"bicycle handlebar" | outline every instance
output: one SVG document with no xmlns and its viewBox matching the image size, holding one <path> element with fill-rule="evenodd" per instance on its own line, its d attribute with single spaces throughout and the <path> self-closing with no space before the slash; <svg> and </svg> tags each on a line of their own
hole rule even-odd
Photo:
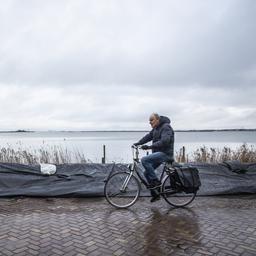
<svg viewBox="0 0 256 256">
<path fill-rule="evenodd" d="M 137 161 L 139 161 L 139 146 L 133 145 L 131 146 L 133 153 L 133 159 Z"/>
</svg>

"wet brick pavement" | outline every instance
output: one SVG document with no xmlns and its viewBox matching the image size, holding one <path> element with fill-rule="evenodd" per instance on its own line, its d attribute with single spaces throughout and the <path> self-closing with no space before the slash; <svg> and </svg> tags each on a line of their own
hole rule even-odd
<svg viewBox="0 0 256 256">
<path fill-rule="evenodd" d="M 104 198 L 22 198 L 0 199 L 0 255 L 66 255 L 70 256 L 95 255 L 150 255 L 154 256 L 161 255 L 192 255 L 196 256 L 203 255 L 241 255 L 245 256 L 256 255 L 256 195 L 248 195 L 246 196 L 199 197 L 188 207 L 176 209 L 170 206 L 163 200 L 150 204 L 148 198 L 142 198 L 128 210 L 116 210 L 106 202 Z"/>
</svg>

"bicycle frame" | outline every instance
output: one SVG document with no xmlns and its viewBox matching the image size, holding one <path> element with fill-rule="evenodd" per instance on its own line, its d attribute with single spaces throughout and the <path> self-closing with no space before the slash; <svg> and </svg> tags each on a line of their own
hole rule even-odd
<svg viewBox="0 0 256 256">
<path fill-rule="evenodd" d="M 140 163 L 139 154 L 139 147 L 135 146 L 132 146 L 133 162 L 130 166 L 129 164 L 129 176 L 127 176 L 120 189 L 120 192 L 125 192 L 127 186 L 132 176 L 135 173 L 141 182 L 146 188 L 148 187 L 148 183 L 138 170 L 138 166 L 136 166 Z M 165 163 L 160 176 L 160 180 L 161 182 L 165 179 L 166 175 L 170 176 L 171 181 L 172 185 L 175 185 L 175 181 L 173 177 L 171 177 L 171 174 L 176 171 L 166 163 Z M 114 170 L 114 165 L 113 167 L 108 177 L 112 177 L 111 176 Z M 106 182 L 108 178 L 104 181 Z"/>
<path fill-rule="evenodd" d="M 139 155 L 139 148 L 132 146 L 133 154 L 133 163 L 129 165 L 129 171 L 125 170 L 121 172 L 114 173 L 114 164 L 109 176 L 105 181 L 104 194 L 108 202 L 112 205 L 118 208 L 126 208 L 134 204 L 140 195 L 141 187 L 141 182 L 147 189 L 149 188 L 148 183 L 145 178 L 140 171 L 138 165 L 140 164 Z M 196 195 L 196 192 L 191 193 L 184 195 L 184 192 L 180 186 L 176 177 L 178 174 L 176 170 L 176 165 L 165 163 L 160 174 L 161 186 L 153 190 L 158 194 L 162 196 L 167 203 L 175 207 L 182 207 L 187 205 L 191 203 L 194 199 Z"/>
<path fill-rule="evenodd" d="M 137 173 L 136 174 L 141 182 L 142 182 L 147 188 L 148 184 L 144 178 L 142 177 L 137 168 L 139 168 L 136 166 L 140 163 L 139 156 L 139 148 L 135 146 L 132 146 L 133 162 L 132 166 L 129 166 L 130 171 L 132 174 L 133 176 L 133 173 Z"/>
<path fill-rule="evenodd" d="M 139 147 L 135 146 L 132 146 L 133 156 L 133 163 L 131 168 L 130 166 L 130 171 L 136 173 L 142 183 L 147 187 L 148 187 L 148 183 L 141 175 L 137 169 L 138 168 L 137 165 L 138 164 L 140 163 L 139 156 Z M 170 171 L 167 168 L 167 164 L 165 164 L 162 171 L 160 177 L 161 182 L 165 176 L 164 177 L 165 172 L 168 176 L 167 170 Z"/>
<path fill-rule="evenodd" d="M 130 172 L 129 176 L 127 176 L 121 188 L 121 192 L 125 191 L 126 188 L 130 179 L 133 174 L 133 172 Z"/>
</svg>

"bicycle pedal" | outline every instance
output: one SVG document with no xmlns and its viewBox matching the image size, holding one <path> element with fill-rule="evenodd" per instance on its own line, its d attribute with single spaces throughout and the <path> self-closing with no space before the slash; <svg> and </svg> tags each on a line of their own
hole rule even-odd
<svg viewBox="0 0 256 256">
<path fill-rule="evenodd" d="M 160 183 L 156 184 L 152 185 L 152 184 L 147 186 L 147 188 L 151 190 L 154 189 L 160 188 L 162 184 Z"/>
</svg>

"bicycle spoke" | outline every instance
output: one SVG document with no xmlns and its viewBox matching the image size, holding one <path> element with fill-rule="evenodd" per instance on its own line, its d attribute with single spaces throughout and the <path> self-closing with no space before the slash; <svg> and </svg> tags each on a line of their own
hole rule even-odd
<svg viewBox="0 0 256 256">
<path fill-rule="evenodd" d="M 113 175 L 108 179 L 105 185 L 104 192 L 106 198 L 109 203 L 116 207 L 121 208 L 125 208 L 130 206 L 135 203 L 140 193 L 140 184 L 136 177 L 126 172 L 121 172 Z"/>
<path fill-rule="evenodd" d="M 170 178 L 169 174 L 168 176 L 166 176 L 163 182 L 162 188 L 162 192 L 161 193 L 166 201 L 167 202 L 173 206 L 178 207 L 185 206 L 191 203 L 194 199 L 196 195 L 196 192 L 192 193 L 186 193 L 184 192 L 180 189 L 173 189 L 171 188 L 175 185 L 171 183 L 175 182 Z"/>
</svg>

